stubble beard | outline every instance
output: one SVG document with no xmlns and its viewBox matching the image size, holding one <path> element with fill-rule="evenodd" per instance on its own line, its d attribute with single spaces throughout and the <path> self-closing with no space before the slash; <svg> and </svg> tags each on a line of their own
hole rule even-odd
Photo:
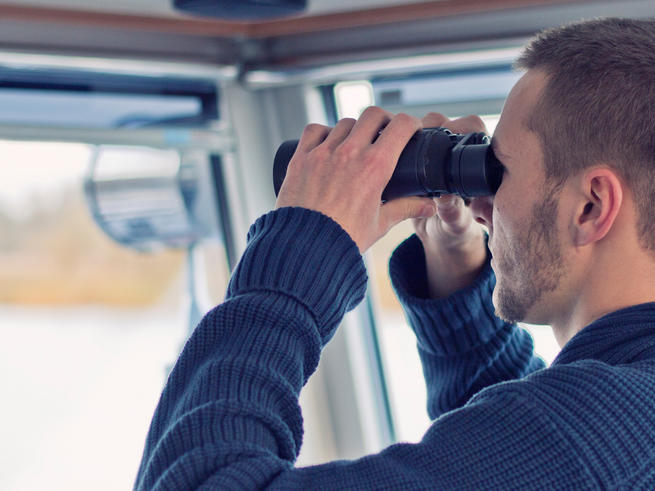
<svg viewBox="0 0 655 491">
<path fill-rule="evenodd" d="M 557 198 L 548 191 L 542 200 L 533 206 L 530 223 L 524 236 L 519 237 L 495 258 L 496 268 L 501 278 L 494 291 L 494 303 L 497 316 L 509 322 L 526 321 L 531 308 L 537 304 L 545 294 L 553 291 L 557 288 L 564 273 L 564 268 L 559 241 L 556 235 Z"/>
</svg>

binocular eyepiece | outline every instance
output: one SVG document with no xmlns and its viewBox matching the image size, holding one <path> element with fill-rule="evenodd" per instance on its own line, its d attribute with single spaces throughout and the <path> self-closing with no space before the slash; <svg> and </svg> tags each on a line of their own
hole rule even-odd
<svg viewBox="0 0 655 491">
<path fill-rule="evenodd" d="M 435 197 L 445 194 L 456 194 L 464 198 L 493 195 L 497 190 L 502 180 L 503 168 L 493 153 L 489 137 L 483 133 L 456 134 L 445 128 L 438 127 L 424 129 L 413 135 L 401 154 L 393 174 L 382 195 L 383 201 L 406 196 L 424 196 Z M 282 143 L 275 156 L 273 177 L 276 197 L 283 182 L 289 162 L 297 147 L 298 139 Z"/>
</svg>

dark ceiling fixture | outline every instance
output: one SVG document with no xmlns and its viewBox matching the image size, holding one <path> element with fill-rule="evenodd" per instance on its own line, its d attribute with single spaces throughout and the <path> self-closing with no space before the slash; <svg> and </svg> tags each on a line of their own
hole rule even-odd
<svg viewBox="0 0 655 491">
<path fill-rule="evenodd" d="M 241 21 L 264 20 L 298 14 L 305 10 L 307 5 L 307 0 L 174 0 L 174 7 L 184 12 L 199 16 Z"/>
</svg>

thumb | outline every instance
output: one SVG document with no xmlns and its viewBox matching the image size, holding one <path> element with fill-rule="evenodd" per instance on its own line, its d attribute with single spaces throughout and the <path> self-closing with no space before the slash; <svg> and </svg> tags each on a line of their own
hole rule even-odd
<svg viewBox="0 0 655 491">
<path fill-rule="evenodd" d="M 443 229 L 455 234 L 461 234 L 471 225 L 473 218 L 470 210 L 465 204 L 464 200 L 461 197 L 454 195 L 446 195 L 436 199 L 437 208 L 437 212 L 441 221 Z"/>
<path fill-rule="evenodd" d="M 435 215 L 437 211 L 437 205 L 431 198 L 413 197 L 395 199 L 384 204 L 381 208 L 381 218 L 387 230 L 403 220 L 411 218 L 427 218 Z"/>
</svg>

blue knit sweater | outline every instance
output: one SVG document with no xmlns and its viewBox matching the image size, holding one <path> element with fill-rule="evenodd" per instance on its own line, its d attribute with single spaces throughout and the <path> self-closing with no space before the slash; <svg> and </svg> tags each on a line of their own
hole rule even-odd
<svg viewBox="0 0 655 491">
<path fill-rule="evenodd" d="M 187 343 L 165 387 L 151 425 L 135 487 L 139 489 L 348 489 L 655 489 L 655 304 L 639 305 L 607 315 L 583 329 L 565 347 L 549 369 L 533 354 L 531 338 L 523 331 L 494 317 L 490 300 L 495 279 L 488 265 L 473 285 L 444 300 L 428 300 L 423 251 L 416 236 L 406 240 L 392 256 L 391 276 L 417 338 L 429 394 L 429 412 L 434 421 L 419 444 L 396 444 L 376 455 L 304 468 L 293 467 L 302 441 L 302 419 L 298 401 L 299 392 L 317 365 L 322 347 L 330 340 L 344 313 L 363 299 L 367 278 L 362 259 L 355 244 L 334 221 L 316 212 L 287 207 L 262 216 L 250 229 L 248 246 L 230 281 L 225 302 L 207 314 Z"/>
</svg>

